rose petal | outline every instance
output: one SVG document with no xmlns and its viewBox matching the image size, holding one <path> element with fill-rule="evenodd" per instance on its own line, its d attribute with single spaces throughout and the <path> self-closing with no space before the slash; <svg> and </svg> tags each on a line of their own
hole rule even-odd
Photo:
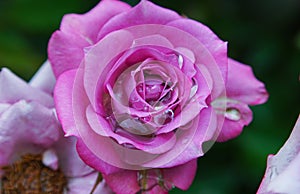
<svg viewBox="0 0 300 194">
<path fill-rule="evenodd" d="M 173 133 L 159 135 L 154 138 L 150 140 L 143 141 L 143 140 L 139 141 L 138 139 L 134 139 L 134 137 L 131 138 L 127 136 L 113 132 L 113 130 L 106 120 L 93 111 L 91 107 L 88 107 L 87 112 L 87 118 L 90 125 L 96 133 L 97 133 L 103 136 L 110 137 L 114 138 L 119 144 L 130 144 L 134 146 L 136 148 L 144 151 L 147 152 L 155 154 L 159 154 L 167 151 L 172 148 L 176 140 L 176 138 Z"/>
<path fill-rule="evenodd" d="M 244 126 L 247 126 L 252 120 L 252 112 L 248 105 L 242 102 L 237 101 L 232 99 L 223 98 L 219 98 L 212 103 L 212 105 L 219 115 L 225 116 L 225 120 L 219 120 L 220 124 L 222 128 L 217 140 L 217 141 L 222 142 L 232 139 L 238 136 L 242 131 Z"/>
<path fill-rule="evenodd" d="M 98 175 L 100 173 L 95 172 L 84 176 L 72 178 L 68 178 L 68 184 L 66 190 L 66 194 L 76 194 L 83 193 L 81 194 L 87 193 L 91 193 L 92 190 L 97 181 Z M 102 189 L 104 190 L 100 190 L 104 193 L 102 194 L 110 194 L 109 192 L 105 192 L 106 190 Z"/>
<path fill-rule="evenodd" d="M 59 125 L 53 110 L 45 107 L 35 102 L 28 102 L 21 100 L 13 105 L 9 108 L 1 115 L 0 120 L 0 151 L 1 155 L 0 160 L 0 166 L 6 165 L 16 159 L 20 155 L 26 153 L 35 153 L 41 151 L 42 149 L 49 148 L 54 142 L 58 140 L 59 136 Z"/>
<path fill-rule="evenodd" d="M 78 177 L 85 176 L 93 171 L 93 169 L 86 165 L 81 159 L 78 155 L 76 148 L 76 138 L 74 137 L 66 137 L 68 138 L 61 137 L 59 141 L 58 141 L 54 144 L 54 148 L 56 152 L 59 159 L 59 166 L 60 168 L 66 176 L 71 177 Z"/>
<path fill-rule="evenodd" d="M 57 77 L 65 71 L 75 68 L 79 66 L 84 55 L 84 50 L 83 48 L 91 45 L 97 42 L 96 38 L 99 31 L 106 22 L 114 16 L 129 9 L 130 6 L 120 1 L 116 1 L 104 0 L 99 3 L 96 7 L 87 13 L 82 15 L 76 14 L 71 14 L 64 16 L 61 25 L 61 31 L 56 31 L 52 36 L 49 42 L 48 49 L 48 55 L 54 71 L 55 76 Z"/>
<path fill-rule="evenodd" d="M 51 95 L 52 95 L 55 83 L 56 82 L 55 77 L 51 68 L 50 62 L 47 60 L 40 68 L 31 79 L 29 83 L 32 87 L 37 88 Z"/>
<path fill-rule="evenodd" d="M 106 35 L 113 31 L 125 28 L 131 26 L 143 24 L 165 24 L 171 21 L 181 18 L 176 12 L 158 6 L 148 1 L 144 0 L 142 0 L 137 6 L 133 7 L 130 11 L 122 13 L 117 16 L 116 16 L 107 22 L 100 31 L 99 35 L 98 36 L 98 41 Z"/>
<path fill-rule="evenodd" d="M 187 190 L 189 188 L 193 181 L 196 174 L 197 168 L 197 158 L 179 166 L 176 166 L 172 168 L 169 168 L 163 169 L 163 174 L 164 180 L 171 183 L 177 187 L 183 190 Z"/>
<path fill-rule="evenodd" d="M 228 78 L 226 86 L 226 94 L 229 98 L 245 103 L 249 105 L 254 105 L 261 104 L 267 101 L 268 97 L 268 94 L 263 83 L 256 79 L 252 71 L 251 67 L 240 63 L 234 60 L 230 59 L 229 58 L 228 65 Z"/>
<path fill-rule="evenodd" d="M 105 180 L 102 180 L 97 186 L 94 192 L 92 193 L 95 194 L 114 194 L 110 187 L 108 186 Z"/>
<path fill-rule="evenodd" d="M 89 150 L 81 139 L 78 139 L 77 142 L 76 147 L 79 155 L 83 161 L 87 164 L 91 166 L 95 169 L 101 172 L 103 175 L 115 173 L 120 171 L 122 170 L 118 168 L 109 164 L 102 160 L 94 154 Z"/>
<path fill-rule="evenodd" d="M 0 102 L 3 103 L 9 103 L 11 104 L 16 102 L 20 100 L 24 100 L 33 101 L 40 103 L 49 108 L 53 107 L 54 105 L 52 97 L 46 93 L 38 89 L 32 87 L 15 75 L 9 70 L 5 68 L 3 68 L 0 73 Z"/>
<path fill-rule="evenodd" d="M 197 63 L 203 64 L 208 68 L 212 75 L 214 82 L 213 95 L 216 97 L 222 93 L 222 87 L 227 79 L 227 65 L 228 61 L 227 52 L 227 42 L 224 42 L 217 37 L 208 27 L 194 20 L 184 18 L 177 20 L 168 23 L 167 25 L 175 27 L 189 33 L 194 37 L 198 39 L 206 48 L 213 57 L 215 61 L 215 65 L 206 61 L 204 56 L 199 55 L 201 53 L 193 51 L 195 55 Z"/>
<path fill-rule="evenodd" d="M 62 74 L 58 79 L 55 87 L 54 94 L 54 99 L 56 107 L 56 111 L 61 124 L 63 129 L 66 134 L 66 136 L 74 135 L 75 136 L 79 136 L 76 128 L 75 125 L 72 108 L 72 101 L 73 95 L 74 81 L 76 74 L 76 70 L 71 70 Z"/>
<path fill-rule="evenodd" d="M 136 193 L 140 190 L 140 186 L 138 185 L 137 176 L 137 171 L 132 171 L 124 170 L 118 173 L 115 173 L 107 175 L 104 175 L 104 178 L 111 189 L 117 194 L 129 194 Z"/>
<path fill-rule="evenodd" d="M 44 152 L 43 151 L 42 160 L 43 164 L 48 167 L 52 169 L 53 170 L 57 170 L 58 168 L 58 157 L 55 151 L 56 150 L 50 149 L 49 149 Z"/>
<path fill-rule="evenodd" d="M 97 44 L 86 54 L 85 59 L 85 66 L 84 87 L 87 95 L 91 103 L 95 109 L 101 101 L 103 99 L 97 100 L 99 98 L 97 94 L 97 81 L 95 80 L 102 79 L 99 81 L 104 81 L 103 74 L 105 69 L 109 69 L 108 65 L 109 61 L 113 59 L 115 56 L 129 48 L 132 43 L 133 38 L 129 32 L 123 30 L 119 30 L 121 31 L 114 32 L 110 34 L 103 39 Z M 99 86 L 103 84 L 98 83 Z"/>
<path fill-rule="evenodd" d="M 300 160 L 300 116 L 299 114 L 298 119 L 290 136 L 283 146 L 278 152 L 275 156 L 271 155 L 268 158 L 266 171 L 257 193 L 259 194 L 268 193 L 292 193 L 290 194 L 298 193 L 300 188 L 299 186 L 300 178 L 299 174 Z"/>
</svg>

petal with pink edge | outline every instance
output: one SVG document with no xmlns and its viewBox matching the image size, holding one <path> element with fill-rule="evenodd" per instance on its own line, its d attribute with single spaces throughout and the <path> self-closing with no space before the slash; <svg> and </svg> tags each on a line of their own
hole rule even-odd
<svg viewBox="0 0 300 194">
<path fill-rule="evenodd" d="M 177 13 L 171 10 L 160 7 L 150 2 L 151 1 L 142 0 L 138 5 L 134 7 L 129 11 L 118 15 L 113 18 L 106 23 L 101 30 L 98 36 L 98 40 L 99 40 L 105 36 L 113 31 L 125 28 L 132 26 L 144 24 L 165 24 L 174 20 L 181 18 Z"/>
<path fill-rule="evenodd" d="M 97 43 L 96 38 L 99 31 L 106 22 L 114 16 L 127 10 L 131 7 L 130 6 L 120 1 L 108 0 L 104 0 L 99 3 L 96 7 L 89 12 L 85 14 L 81 15 L 77 14 L 71 14 L 64 16 L 61 25 L 60 31 L 56 31 L 52 36 L 49 42 L 48 47 L 48 53 L 49 59 L 52 65 L 55 76 L 57 77 L 65 71 L 76 68 L 80 65 L 84 55 L 84 48 L 91 45 Z"/>
<path fill-rule="evenodd" d="M 78 136 L 78 134 L 77 130 L 75 126 L 75 123 L 73 115 L 72 104 L 74 81 L 76 74 L 76 70 L 71 70 L 64 73 L 58 78 L 54 91 L 54 99 L 56 107 L 56 111 L 61 124 L 63 129 L 67 136 L 73 135 Z"/>
</svg>

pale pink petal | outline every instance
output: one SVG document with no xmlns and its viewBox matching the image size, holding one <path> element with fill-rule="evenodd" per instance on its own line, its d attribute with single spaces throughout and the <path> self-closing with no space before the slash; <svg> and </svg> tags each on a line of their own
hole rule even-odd
<svg viewBox="0 0 300 194">
<path fill-rule="evenodd" d="M 95 172 L 84 176 L 72 178 L 68 178 L 68 184 L 66 190 L 66 194 L 90 194 L 95 185 L 98 177 L 99 173 Z M 110 194 L 108 193 L 102 192 L 104 193 L 102 194 Z M 104 189 L 103 191 L 105 191 Z"/>
<path fill-rule="evenodd" d="M 61 137 L 54 145 L 53 147 L 59 159 L 59 166 L 60 168 L 66 176 L 71 177 L 79 177 L 84 176 L 92 172 L 94 170 L 93 169 L 83 162 L 79 156 L 76 149 L 76 138 L 74 137 Z"/>
<path fill-rule="evenodd" d="M 51 63 L 56 77 L 65 71 L 70 69 L 77 68 L 80 64 L 84 55 L 84 47 L 86 47 L 96 43 L 96 38 L 99 31 L 106 22 L 114 16 L 129 9 L 130 6 L 120 1 L 110 0 L 104 0 L 99 3 L 96 7 L 87 13 L 82 15 L 78 14 L 71 14 L 64 16 L 61 25 L 60 31 L 56 31 L 52 36 L 49 42 L 48 51 L 49 59 Z"/>
<path fill-rule="evenodd" d="M 158 6 L 150 2 L 151 1 L 142 0 L 138 5 L 134 7 L 129 11 L 118 15 L 108 21 L 100 31 L 100 33 L 98 37 L 98 40 L 102 38 L 109 33 L 113 31 L 117 30 L 136 25 L 145 24 L 165 24 L 171 21 L 181 18 L 178 14 L 171 10 L 166 9 Z"/>
<path fill-rule="evenodd" d="M 49 109 L 35 102 L 28 102 L 21 100 L 13 105 L 4 112 L 0 117 L 0 166 L 5 165 L 15 160 L 20 154 L 29 153 L 34 153 L 39 152 L 43 149 L 49 148 L 53 143 L 59 139 L 60 128 L 55 115 L 53 109 Z"/>
<path fill-rule="evenodd" d="M 299 171 L 300 167 L 300 116 L 298 116 L 298 119 L 290 136 L 286 142 L 276 155 L 270 155 L 268 158 L 266 171 L 257 193 L 262 194 L 284 193 L 295 194 L 299 192 L 300 186 L 300 175 Z"/>
<path fill-rule="evenodd" d="M 58 79 L 55 87 L 54 94 L 54 99 L 56 107 L 56 111 L 61 124 L 63 129 L 67 136 L 73 135 L 78 136 L 78 134 L 77 130 L 75 126 L 75 122 L 73 117 L 72 104 L 72 97 L 74 80 L 76 75 L 76 70 L 71 70 L 62 74 Z"/>
<path fill-rule="evenodd" d="M 51 95 L 52 95 L 55 83 L 56 82 L 55 77 L 51 68 L 51 66 L 48 60 L 40 67 L 40 68 L 31 79 L 29 83 L 32 87 L 37 88 Z"/>
<path fill-rule="evenodd" d="M 245 65 L 231 59 L 229 59 L 228 64 L 228 78 L 226 86 L 226 93 L 227 97 L 244 103 L 250 105 L 254 105 L 261 104 L 267 101 L 268 97 L 268 94 L 263 83 L 256 79 L 256 78 L 250 66 Z"/>
<path fill-rule="evenodd" d="M 114 194 L 110 187 L 109 187 L 104 179 L 97 185 L 97 186 L 92 194 Z"/>
<path fill-rule="evenodd" d="M 36 88 L 34 88 L 30 86 L 24 81 L 15 75 L 9 70 L 5 68 L 3 68 L 0 73 L 0 102 L 3 103 L 9 103 L 11 104 L 16 102 L 20 100 L 34 101 L 39 103 L 49 108 L 53 107 L 54 105 L 52 97 L 48 94 Z"/>
<path fill-rule="evenodd" d="M 56 150 L 51 149 L 47 149 L 49 150 L 44 151 L 42 157 L 42 161 L 44 165 L 54 170 L 57 170 L 58 168 L 58 157 L 55 151 Z"/>
</svg>

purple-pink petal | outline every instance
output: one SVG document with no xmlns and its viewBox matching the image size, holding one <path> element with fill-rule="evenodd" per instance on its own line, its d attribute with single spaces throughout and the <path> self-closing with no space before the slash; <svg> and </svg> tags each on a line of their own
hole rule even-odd
<svg viewBox="0 0 300 194">
<path fill-rule="evenodd" d="M 151 1 L 142 0 L 137 6 L 133 7 L 130 11 L 122 13 L 116 16 L 107 22 L 101 30 L 98 36 L 98 40 L 102 39 L 104 36 L 112 32 L 113 31 L 126 28 L 132 26 L 144 24 L 165 24 L 174 20 L 181 18 L 176 12 L 158 6 L 150 2 Z"/>
<path fill-rule="evenodd" d="M 263 83 L 256 79 L 255 75 L 254 75 L 252 70 L 251 67 L 240 63 L 232 59 L 229 59 L 228 64 L 228 78 L 226 86 L 226 93 L 227 97 L 244 103 L 250 105 L 256 105 L 261 104 L 267 101 L 268 97 L 268 94 Z"/>
<path fill-rule="evenodd" d="M 60 31 L 56 31 L 52 36 L 49 42 L 48 47 L 48 55 L 50 62 L 52 65 L 55 76 L 57 77 L 65 71 L 76 68 L 79 66 L 84 55 L 84 48 L 91 45 L 97 43 L 96 38 L 99 31 L 107 21 L 116 15 L 129 9 L 130 6 L 120 1 L 110 0 L 104 0 L 99 3 L 96 7 L 89 12 L 85 14 L 81 15 L 77 14 L 71 14 L 64 16 L 62 22 Z"/>
</svg>

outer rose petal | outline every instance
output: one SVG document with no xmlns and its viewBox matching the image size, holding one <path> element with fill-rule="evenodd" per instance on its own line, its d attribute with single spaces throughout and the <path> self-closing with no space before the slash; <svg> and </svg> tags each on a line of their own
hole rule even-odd
<svg viewBox="0 0 300 194">
<path fill-rule="evenodd" d="M 286 142 L 283 146 L 275 156 L 271 155 L 268 158 L 266 171 L 264 177 L 257 193 L 260 194 L 286 193 L 291 194 L 295 194 L 299 193 L 300 187 L 300 175 L 299 171 L 300 167 L 300 116 L 299 114 L 298 119 L 290 136 Z"/>
<path fill-rule="evenodd" d="M 125 28 L 136 25 L 145 24 L 165 24 L 174 20 L 181 18 L 177 13 L 171 10 L 160 7 L 148 1 L 144 0 L 142 0 L 138 5 L 134 7 L 129 11 L 118 15 L 113 18 L 106 23 L 101 30 L 98 37 L 98 40 L 102 39 L 104 36 L 113 31 Z"/>
<path fill-rule="evenodd" d="M 49 42 L 48 51 L 49 59 L 51 63 L 56 77 L 65 71 L 78 67 L 84 55 L 84 48 L 93 44 L 96 43 L 96 38 L 99 31 L 106 22 L 114 16 L 129 9 L 130 6 L 120 1 L 110 0 L 102 0 L 96 7 L 89 12 L 85 14 L 81 15 L 77 14 L 71 14 L 64 16 L 62 22 L 60 31 L 56 31 L 52 36 Z"/>
<path fill-rule="evenodd" d="M 53 110 L 40 105 L 34 102 L 19 101 L 19 102 L 13 105 L 9 108 L 1 115 L 0 120 L 0 166 L 5 165 L 13 161 L 17 157 L 24 152 L 29 153 L 27 152 L 35 153 L 40 151 L 51 146 L 54 142 L 58 140 L 59 136 L 59 125 Z"/>
<path fill-rule="evenodd" d="M 228 64 L 228 78 L 226 86 L 226 95 L 230 98 L 244 103 L 250 105 L 254 105 L 261 104 L 267 101 L 268 97 L 268 94 L 263 83 L 256 79 L 250 66 L 245 65 L 238 62 L 232 59 L 229 59 Z"/>
<path fill-rule="evenodd" d="M 255 105 L 263 103 L 268 99 L 268 94 L 265 88 L 263 83 L 256 79 L 252 71 L 251 67 L 240 63 L 234 60 L 229 59 L 228 64 L 228 78 L 226 86 L 226 97 L 217 99 L 211 104 L 216 108 L 220 105 L 227 108 L 220 113 L 225 115 L 225 121 L 223 124 L 222 130 L 217 140 L 222 142 L 237 137 L 242 131 L 244 126 L 248 125 L 252 120 L 252 112 L 248 106 L 249 105 Z"/>
<path fill-rule="evenodd" d="M 197 167 L 197 160 L 193 160 L 182 165 L 171 168 L 159 169 L 161 172 L 163 180 L 169 186 L 175 186 L 179 188 L 184 190 L 188 189 L 194 179 Z M 105 176 L 105 180 L 106 180 L 108 185 L 112 188 L 112 190 L 118 194 L 129 194 L 138 192 L 140 189 L 138 182 L 138 171 L 128 170 L 124 170 L 124 171 L 117 173 L 112 174 Z M 158 186 L 156 186 L 151 190 L 146 193 L 152 194 L 161 193 L 167 193 L 166 190 Z M 147 171 L 153 171 L 158 169 L 151 169 Z"/>
<path fill-rule="evenodd" d="M 73 135 L 78 136 L 78 133 L 76 128 L 75 125 L 72 108 L 72 98 L 74 81 L 76 74 L 76 70 L 71 70 L 62 74 L 57 81 L 54 92 L 54 99 L 56 107 L 56 111 L 61 124 L 63 129 L 67 136 Z"/>
<path fill-rule="evenodd" d="M 78 139 L 77 142 L 76 147 L 78 151 L 78 153 L 82 160 L 87 164 L 91 166 L 102 173 L 104 174 L 102 175 L 114 173 L 121 171 L 122 170 L 105 162 L 99 158 L 97 157 L 89 150 L 81 139 Z"/>
<path fill-rule="evenodd" d="M 37 102 L 49 108 L 50 108 L 54 106 L 53 100 L 51 96 L 38 89 L 32 87 L 15 75 L 9 70 L 5 68 L 3 68 L 0 73 L 0 102 L 3 103 L 9 103 L 11 104 L 16 102 L 20 100 L 24 100 L 33 101 Z"/>
<path fill-rule="evenodd" d="M 51 65 L 48 60 L 40 67 L 40 68 L 30 81 L 29 84 L 30 85 L 35 88 L 37 88 L 51 95 L 52 95 L 55 83 L 56 82 L 55 77 L 51 68 Z"/>
</svg>

